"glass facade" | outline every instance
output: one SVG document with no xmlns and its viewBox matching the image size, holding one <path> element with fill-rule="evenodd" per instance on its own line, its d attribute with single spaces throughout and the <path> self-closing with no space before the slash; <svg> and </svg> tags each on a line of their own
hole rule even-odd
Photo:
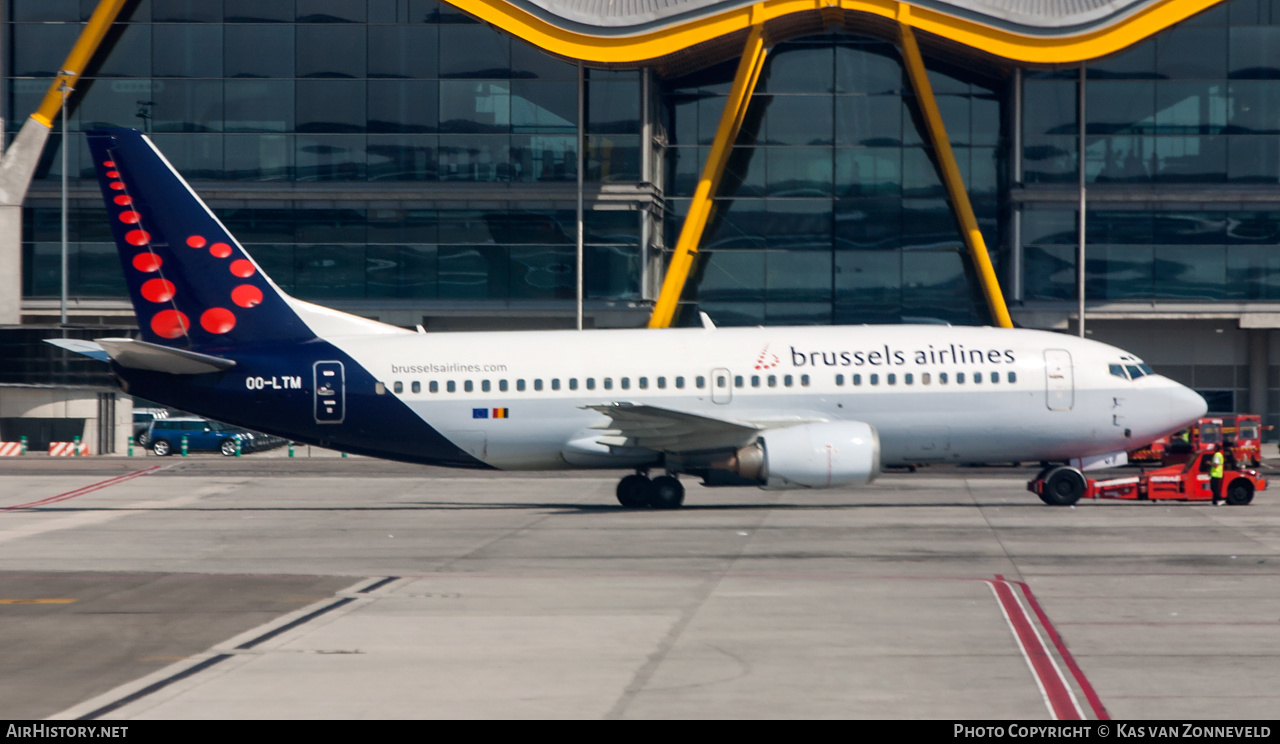
<svg viewBox="0 0 1280 744">
<path fill-rule="evenodd" d="M 100 127 L 142 128 L 285 288 L 313 299 L 572 300 L 575 294 L 578 66 L 550 56 L 431 0 L 141 0 L 125 23 L 117 23 L 96 63 L 78 83 L 68 118 L 72 141 L 67 172 L 77 195 L 72 216 L 72 296 L 123 296 L 124 289 L 109 261 L 111 245 L 82 131 Z M 36 108 L 96 2 L 76 0 L 10 0 L 6 34 L 6 117 L 19 122 Z M 585 149 L 588 190 L 640 179 L 640 72 L 592 72 L 587 78 Z M 587 219 L 584 271 L 589 299 L 628 300 L 639 298 L 643 256 L 638 202 L 625 211 L 591 212 Z M 23 295 L 35 298 L 58 295 L 58 206 L 42 197 L 62 176 L 60 127 L 54 127 L 25 216 Z M 249 187 L 258 198 L 228 197 Z"/>
<path fill-rule="evenodd" d="M 1218 6 L 1120 54 L 1085 66 L 1085 180 L 1089 184 L 1086 223 L 1086 299 L 1105 301 L 1275 301 L 1280 299 L 1280 244 L 1274 198 L 1266 196 L 1280 181 L 1280 5 L 1266 0 L 1237 0 Z M 1078 205 L 1074 191 L 1053 187 L 1077 183 L 1079 154 L 1077 99 L 1079 69 L 1025 73 L 1022 138 L 1024 196 L 1033 201 L 1021 210 L 1025 300 L 1071 300 L 1075 298 Z"/>
<path fill-rule="evenodd" d="M 584 141 L 586 297 L 620 306 L 654 299 L 657 261 L 673 249 L 719 121 L 737 60 L 666 79 L 656 70 L 585 70 L 578 102 L 579 69 L 432 0 L 139 0 L 79 84 L 71 105 L 71 285 L 74 298 L 110 298 L 124 295 L 81 131 L 97 126 L 135 126 L 146 131 L 283 287 L 303 298 L 388 304 L 573 302 L 575 273 L 577 142 Z M 956 323 L 988 323 L 913 95 L 894 44 L 849 33 L 789 39 L 772 47 L 728 165 L 682 306 L 706 310 L 720 325 L 827 324 L 936 319 Z M 1086 288 L 1089 300 L 1113 302 L 1280 302 L 1280 111 L 1280 0 L 1231 0 L 1112 57 L 1085 65 L 1085 177 L 1088 182 Z M 929 57 L 932 85 L 982 231 L 1016 315 L 1019 302 L 1067 305 L 1075 300 L 1080 68 L 995 70 Z M 7 0 L 3 78 L 6 121 L 20 122 L 37 107 L 95 0 Z M 23 293 L 31 300 L 58 296 L 60 137 L 54 129 L 25 208 Z"/>
<path fill-rule="evenodd" d="M 684 296 L 722 324 L 811 324 L 897 322 L 917 317 L 969 324 L 985 320 L 986 307 L 975 299 L 965 270 L 964 248 L 896 48 L 882 41 L 847 35 L 799 38 L 771 49 L 716 198 L 716 209 L 702 241 L 698 281 Z M 1003 159 L 1000 101 L 989 82 L 960 72 L 929 74 L 988 246 L 999 246 L 998 187 Z M 665 244 L 674 246 L 722 112 L 736 66 L 732 61 L 665 84 L 663 103 L 669 141 L 667 159 L 669 214 Z"/>
</svg>

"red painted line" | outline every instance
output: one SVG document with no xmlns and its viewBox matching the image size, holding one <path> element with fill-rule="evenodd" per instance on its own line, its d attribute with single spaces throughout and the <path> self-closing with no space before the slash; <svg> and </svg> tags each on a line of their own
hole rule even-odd
<svg viewBox="0 0 1280 744">
<path fill-rule="evenodd" d="M 35 501 L 3 508 L 0 508 L 0 513 L 23 509 L 33 508 L 67 500 L 115 485 L 150 473 L 163 467 L 158 465 L 129 473 L 92 484 L 67 492 Z"/>
<path fill-rule="evenodd" d="M 1028 585 L 1021 581 L 1012 581 L 1019 586 L 1041 625 L 1045 629 L 1058 652 L 1084 694 L 1098 720 L 1111 720 L 1100 698 L 1069 650 L 1064 641 L 1044 611 Z"/>
<path fill-rule="evenodd" d="M 1084 716 L 1077 706 L 1065 680 L 1008 582 L 998 575 L 994 581 L 987 581 L 994 591 L 1025 657 L 1029 664 L 1055 720 L 1082 720 Z"/>
</svg>

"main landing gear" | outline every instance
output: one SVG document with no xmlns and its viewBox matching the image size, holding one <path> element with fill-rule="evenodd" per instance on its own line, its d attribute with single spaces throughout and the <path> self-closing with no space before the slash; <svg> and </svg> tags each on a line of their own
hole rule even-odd
<svg viewBox="0 0 1280 744">
<path fill-rule="evenodd" d="M 684 497 L 684 487 L 674 475 L 665 475 L 650 479 L 643 471 L 622 478 L 616 489 L 617 499 L 622 506 L 629 508 L 675 509 L 682 505 Z"/>
</svg>

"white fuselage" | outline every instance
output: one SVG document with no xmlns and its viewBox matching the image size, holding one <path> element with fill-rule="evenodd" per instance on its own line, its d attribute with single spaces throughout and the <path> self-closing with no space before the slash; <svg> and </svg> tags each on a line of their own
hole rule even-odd
<svg viewBox="0 0 1280 744">
<path fill-rule="evenodd" d="M 1183 386 L 1155 373 L 1134 379 L 1108 371 L 1115 365 L 1141 364 L 1121 349 L 1083 339 L 1042 331 L 924 325 L 414 334 L 326 338 L 353 358 L 432 427 L 476 458 L 500 469 L 549 469 L 569 467 L 617 467 L 644 460 L 643 454 L 600 443 L 610 418 L 585 406 L 625 403 L 643 404 L 749 425 L 765 430 L 816 422 L 857 421 L 871 424 L 879 433 L 883 463 L 962 462 L 1058 460 L 1126 451 L 1182 427 L 1205 413 L 1204 399 Z"/>
</svg>

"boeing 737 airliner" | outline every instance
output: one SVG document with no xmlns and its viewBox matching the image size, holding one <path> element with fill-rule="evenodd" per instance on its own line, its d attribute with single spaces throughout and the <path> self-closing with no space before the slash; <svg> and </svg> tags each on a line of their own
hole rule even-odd
<svg viewBox="0 0 1280 744">
<path fill-rule="evenodd" d="M 383 458 L 460 467 L 535 470 L 566 468 L 634 468 L 618 485 L 617 498 L 627 507 L 675 508 L 685 497 L 678 473 L 700 477 L 705 485 L 753 485 L 769 488 L 825 488 L 867 484 L 888 464 L 1044 460 L 1061 464 L 1048 474 L 1047 502 L 1071 503 L 1085 487 L 1080 469 L 1180 428 L 1206 412 L 1205 400 L 1116 347 L 1050 332 L 933 325 L 693 329 L 458 333 L 417 333 L 298 301 L 279 289 L 144 135 L 132 129 L 89 132 L 90 145 L 142 336 L 63 344 L 108 361 L 125 391 L 166 405 L 307 443 Z"/>
</svg>

